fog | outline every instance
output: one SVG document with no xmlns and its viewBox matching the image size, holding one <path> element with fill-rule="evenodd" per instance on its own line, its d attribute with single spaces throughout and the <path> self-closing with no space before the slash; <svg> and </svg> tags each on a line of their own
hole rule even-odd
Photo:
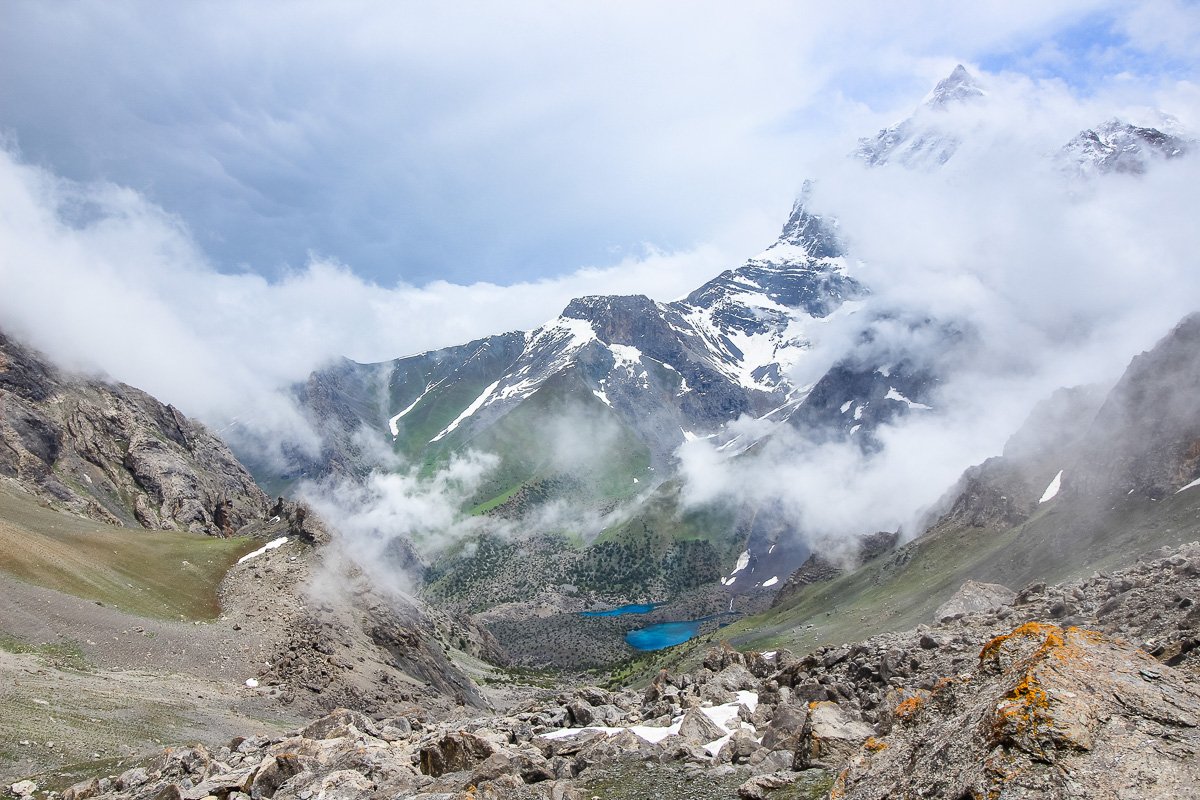
<svg viewBox="0 0 1200 800">
<path fill-rule="evenodd" d="M 836 357 L 880 367 L 906 357 L 944 377 L 932 396 L 933 411 L 916 410 L 876 432 L 880 449 L 865 453 L 855 441 L 813 444 L 804 434 L 782 424 L 752 456 L 730 458 L 705 441 L 689 442 L 679 451 L 689 504 L 702 504 L 744 498 L 782 503 L 803 537 L 828 549 L 858 534 L 900 529 L 910 537 L 920 532 L 918 521 L 968 467 L 997 454 L 1039 401 L 1061 386 L 1114 383 L 1134 355 L 1152 346 L 1186 314 L 1200 308 L 1200 273 L 1194 268 L 1200 233 L 1190 219 L 1200 205 L 1200 160 L 1194 156 L 1169 161 L 1153 160 L 1146 174 L 1079 176 L 1066 169 L 1055 153 L 1090 117 L 1093 125 L 1114 116 L 1051 88 L 989 75 L 987 102 L 938 119 L 939 133 L 962 141 L 951 160 L 938 169 L 868 168 L 854 159 L 834 159 L 816 174 L 813 207 L 839 218 L 848 249 L 859 262 L 856 274 L 873 292 L 862 309 L 829 322 L 841 330 L 822 337 L 839 349 L 817 353 L 792 376 L 801 385 L 811 385 Z M 1151 109 L 1128 108 L 1122 117 L 1136 122 L 1160 120 Z M 761 438 L 762 422 L 743 420 L 730 428 Z M 961 341 L 949 348 L 939 326 L 961 331 Z M 871 342 L 853 344 L 857 332 L 870 329 Z M 1179 111 L 1193 119 L 1197 107 L 1185 101 Z"/>
</svg>

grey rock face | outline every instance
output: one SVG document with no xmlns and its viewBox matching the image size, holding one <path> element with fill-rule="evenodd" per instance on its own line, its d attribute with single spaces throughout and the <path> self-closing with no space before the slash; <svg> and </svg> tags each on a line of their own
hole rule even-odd
<svg viewBox="0 0 1200 800">
<path fill-rule="evenodd" d="M 173 408 L 130 386 L 62 373 L 36 353 L 0 333 L 0 472 L 55 507 L 113 524 L 230 535 L 250 523 L 265 519 L 269 500 L 229 449 L 205 428 Z"/>
<path fill-rule="evenodd" d="M 1200 315 L 1191 315 L 1181 322 L 1151 350 L 1134 358 L 1115 387 L 1110 391 L 1079 448 L 1078 460 L 1063 472 L 1062 491 L 1065 497 L 1119 497 L 1130 494 L 1160 500 L 1200 475 L 1200 456 L 1194 443 L 1200 440 L 1200 411 L 1194 399 L 1200 394 Z"/>
<path fill-rule="evenodd" d="M 1133 648 L 1091 632 L 1030 623 L 985 645 L 979 669 L 972 681 L 956 683 L 935 694 L 936 706 L 914 715 L 911 723 L 892 730 L 886 749 L 853 758 L 842 785 L 846 798 L 877 798 L 882 788 L 904 796 L 994 796 L 1029 798 L 1053 796 L 1087 798 L 1130 796 L 1161 798 L 1184 796 L 1194 789 L 1197 769 L 1193 755 L 1200 744 L 1200 692 L 1181 675 Z"/>
</svg>

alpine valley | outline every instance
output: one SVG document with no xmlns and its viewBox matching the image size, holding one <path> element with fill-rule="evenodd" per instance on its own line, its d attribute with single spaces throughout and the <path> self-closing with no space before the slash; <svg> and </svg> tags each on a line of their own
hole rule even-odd
<svg viewBox="0 0 1200 800">
<path fill-rule="evenodd" d="M 774 480 L 798 462 L 880 469 L 899 448 L 925 445 L 898 432 L 950 424 L 994 331 L 977 319 L 873 287 L 856 232 L 806 182 L 774 243 L 671 303 L 639 295 L 578 297 L 544 325 L 370 365 L 341 359 L 289 390 L 321 445 L 283 443 L 284 469 L 248 447 L 232 451 L 204 426 L 132 386 L 59 368 L 9 330 L 0 339 L 0 772 L 14 797 L 260 800 L 264 798 L 885 798 L 1185 797 L 1200 779 L 1200 315 L 1161 320 L 1160 339 L 1103 384 L 1050 388 L 996 450 L 881 527 L 854 529 L 856 516 L 827 513 L 841 500 Z M 865 139 L 845 158 L 866 176 L 942 175 L 987 131 L 990 92 L 960 65 L 905 119 Z M 1195 158 L 1196 141 L 1166 115 L 1158 128 L 1102 119 L 1043 157 L 1065 198 L 1116 193 Z"/>
</svg>

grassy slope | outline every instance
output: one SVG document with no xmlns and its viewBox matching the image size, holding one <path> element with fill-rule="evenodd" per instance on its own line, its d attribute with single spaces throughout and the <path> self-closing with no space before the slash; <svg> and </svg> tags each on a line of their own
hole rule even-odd
<svg viewBox="0 0 1200 800">
<path fill-rule="evenodd" d="M 1173 546 L 1200 538 L 1200 491 L 1191 491 L 1158 502 L 1134 498 L 1100 514 L 1080 513 L 1061 503 L 1050 504 L 1021 525 L 1002 531 L 984 528 L 959 528 L 936 530 L 898 550 L 832 582 L 811 586 L 788 604 L 730 626 L 724 635 L 739 646 L 764 648 L 782 645 L 803 652 L 819 645 L 852 641 L 886 630 L 904 629 L 932 620 L 934 611 L 968 579 L 1000 583 L 1016 589 L 1036 580 L 1054 584 L 1132 563 L 1140 555 L 1163 546 Z"/>
<path fill-rule="evenodd" d="M 219 615 L 217 588 L 227 569 L 256 544 L 247 538 L 223 539 L 182 532 L 119 528 L 45 509 L 32 498 L 7 489 L 0 489 L 0 569 L 22 580 L 100 602 L 138 615 L 168 619 L 210 619 Z"/>
<path fill-rule="evenodd" d="M 521 487 L 541 479 L 570 476 L 586 487 L 584 501 L 623 499 L 632 496 L 649 480 L 650 452 L 619 420 L 611 410 L 577 382 L 574 374 L 569 371 L 550 380 L 536 393 L 477 436 L 465 442 L 446 437 L 449 447 L 457 450 L 467 447 L 499 455 L 502 462 L 489 476 L 474 499 L 476 507 L 490 508 L 503 502 Z M 578 419 L 604 433 L 605 446 L 602 451 L 574 454 L 573 458 L 563 457 L 561 444 L 555 438 L 563 434 L 547 421 Z"/>
</svg>

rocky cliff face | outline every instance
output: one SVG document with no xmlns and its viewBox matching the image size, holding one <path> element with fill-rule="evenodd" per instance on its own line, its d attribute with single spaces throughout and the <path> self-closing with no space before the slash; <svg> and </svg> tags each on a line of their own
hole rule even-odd
<svg viewBox="0 0 1200 800">
<path fill-rule="evenodd" d="M 1073 517 L 1094 516 L 1132 498 L 1160 500 L 1181 489 L 1200 476 L 1200 411 L 1194 401 L 1200 388 L 1200 314 L 1187 317 L 1151 350 L 1134 358 L 1116 385 L 1105 393 L 1097 387 L 1063 388 L 1037 406 L 1021 429 L 1009 439 L 1003 454 L 968 469 L 935 511 L 937 528 L 961 526 L 1005 528 L 1025 521 L 1045 503 L 1063 503 L 1062 512 Z"/>
<path fill-rule="evenodd" d="M 1066 496 L 1091 497 L 1133 494 L 1159 500 L 1200 476 L 1200 410 L 1195 399 L 1200 395 L 1200 314 L 1187 317 L 1151 350 L 1136 357 L 1104 402 L 1082 444 L 1078 460 L 1063 473 L 1063 489 Z"/>
<path fill-rule="evenodd" d="M 265 518 L 269 500 L 221 440 L 174 408 L 133 387 L 63 373 L 35 352 L 0 333 L 0 474 L 46 501 L 51 506 L 113 524 L 231 535 L 244 525 Z"/>
<path fill-rule="evenodd" d="M 985 98 L 986 94 L 973 77 L 962 65 L 958 65 L 947 78 L 943 79 L 911 116 L 880 131 L 873 137 L 862 139 L 854 155 L 870 166 L 881 166 L 892 162 L 908 168 L 925 169 L 935 168 L 949 161 L 961 145 L 961 133 L 945 119 L 951 112 L 967 108 Z"/>
</svg>

